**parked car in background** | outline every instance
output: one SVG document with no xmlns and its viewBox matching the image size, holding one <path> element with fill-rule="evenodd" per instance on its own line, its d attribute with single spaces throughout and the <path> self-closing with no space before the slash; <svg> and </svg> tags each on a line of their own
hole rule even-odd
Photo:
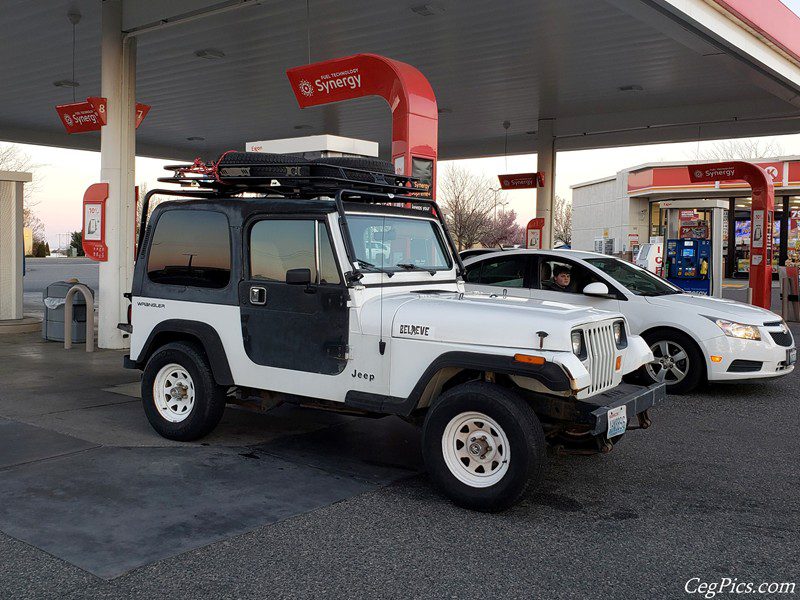
<svg viewBox="0 0 800 600">
<path fill-rule="evenodd" d="M 792 335 L 780 316 L 768 310 L 730 300 L 688 294 L 676 286 L 638 266 L 608 255 L 572 250 L 518 250 L 486 254 L 464 260 L 466 289 L 493 294 L 529 298 L 618 311 L 626 316 L 633 333 L 643 336 L 654 353 L 654 361 L 644 367 L 638 375 L 647 381 L 667 383 L 668 393 L 688 393 L 704 381 L 727 381 L 777 377 L 791 373 L 796 361 L 796 348 Z"/>
</svg>

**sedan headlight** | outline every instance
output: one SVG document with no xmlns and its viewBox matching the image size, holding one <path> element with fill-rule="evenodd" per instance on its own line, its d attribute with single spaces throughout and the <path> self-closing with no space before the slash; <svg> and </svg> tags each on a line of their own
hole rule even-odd
<svg viewBox="0 0 800 600">
<path fill-rule="evenodd" d="M 584 340 L 583 334 L 580 330 L 576 330 L 571 333 L 571 337 L 572 347 L 573 352 L 579 359 L 584 360 L 587 356 Z"/>
<path fill-rule="evenodd" d="M 751 340 L 761 340 L 761 336 L 757 326 L 744 324 L 722 319 L 711 317 L 706 317 L 711 320 L 724 332 L 726 336 L 735 338 Z"/>
<path fill-rule="evenodd" d="M 615 342 L 617 349 L 624 349 L 627 345 L 627 338 L 625 330 L 624 321 L 620 321 L 613 322 L 613 330 Z"/>
</svg>

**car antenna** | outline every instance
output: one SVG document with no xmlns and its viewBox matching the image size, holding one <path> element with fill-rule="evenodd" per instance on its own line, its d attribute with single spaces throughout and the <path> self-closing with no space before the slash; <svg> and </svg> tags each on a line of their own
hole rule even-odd
<svg viewBox="0 0 800 600">
<path fill-rule="evenodd" d="M 386 343 L 383 339 L 383 273 L 381 273 L 380 297 L 379 304 L 380 319 L 379 342 L 379 352 L 382 357 L 385 353 Z M 385 260 L 385 256 L 383 250 L 385 246 L 384 242 L 385 238 L 385 222 L 386 218 L 384 214 L 382 221 L 381 234 L 381 269 L 384 270 Z"/>
</svg>

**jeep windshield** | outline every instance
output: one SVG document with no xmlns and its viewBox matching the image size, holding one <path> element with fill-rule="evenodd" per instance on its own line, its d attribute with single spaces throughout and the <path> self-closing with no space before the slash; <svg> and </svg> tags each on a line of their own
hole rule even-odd
<svg viewBox="0 0 800 600">
<path fill-rule="evenodd" d="M 430 272 L 451 269 L 453 263 L 440 229 L 436 223 L 430 219 L 378 214 L 371 215 L 359 214 L 347 214 L 347 224 L 355 253 L 355 259 L 365 267 L 392 272 L 417 270 Z"/>
</svg>

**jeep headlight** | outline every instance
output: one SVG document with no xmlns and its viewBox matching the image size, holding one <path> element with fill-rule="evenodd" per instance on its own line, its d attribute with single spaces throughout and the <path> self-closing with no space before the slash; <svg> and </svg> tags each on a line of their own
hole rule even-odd
<svg viewBox="0 0 800 600">
<path fill-rule="evenodd" d="M 620 320 L 613 323 L 613 331 L 615 342 L 617 349 L 624 349 L 627 345 L 627 338 L 624 323 L 624 321 Z"/>
<path fill-rule="evenodd" d="M 760 340 L 761 336 L 758 327 L 756 326 L 744 324 L 722 319 L 707 317 L 711 320 L 724 332 L 726 336 L 735 338 L 751 340 Z"/>
<path fill-rule="evenodd" d="M 583 334 L 581 330 L 576 330 L 571 333 L 571 340 L 573 353 L 580 359 L 583 360 L 587 357 Z"/>
</svg>

